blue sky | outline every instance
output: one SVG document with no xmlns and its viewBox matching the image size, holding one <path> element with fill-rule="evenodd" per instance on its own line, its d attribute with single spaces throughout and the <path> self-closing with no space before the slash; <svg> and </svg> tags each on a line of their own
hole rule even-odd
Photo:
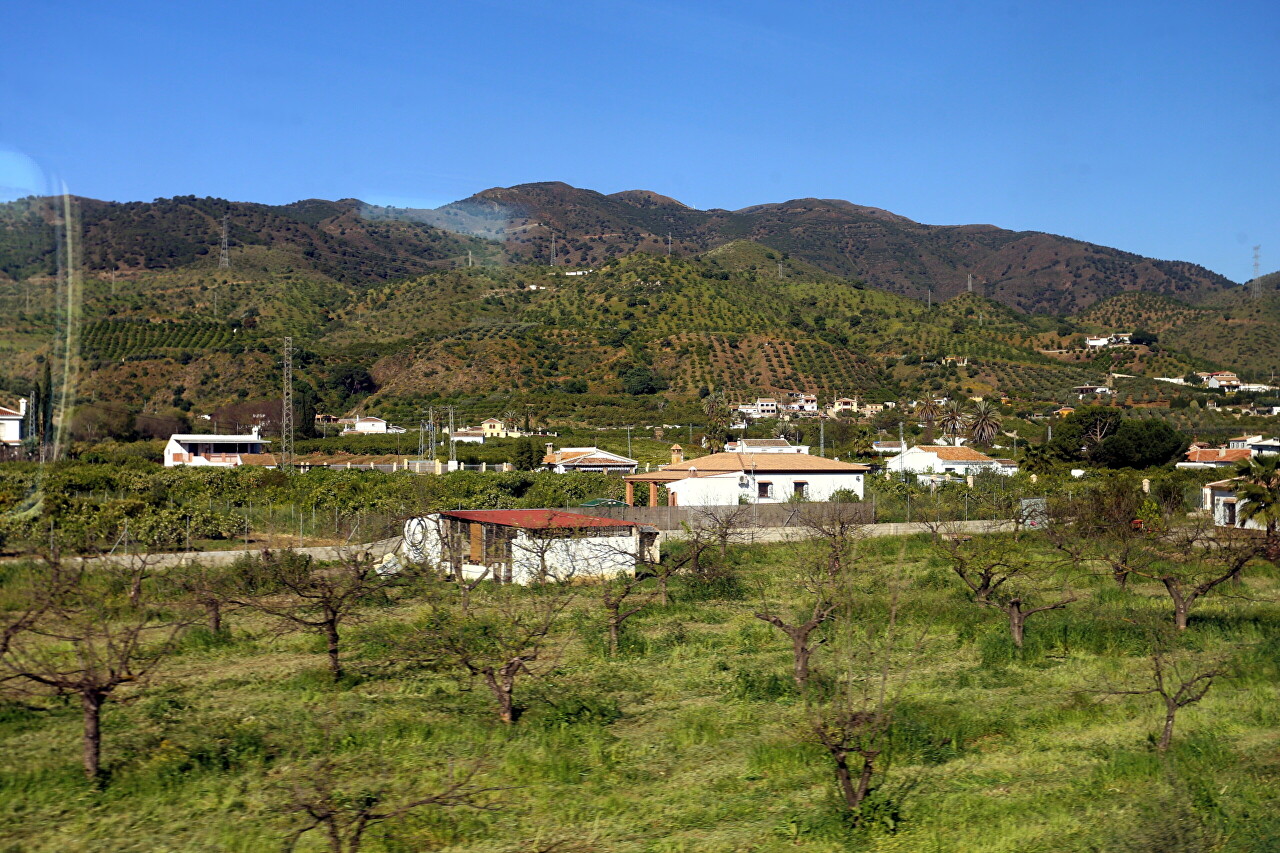
<svg viewBox="0 0 1280 853">
<path fill-rule="evenodd" d="M 1059 233 L 1153 256 L 1197 261 L 1240 282 L 1252 276 L 1252 246 L 1261 243 L 1263 272 L 1280 268 L 1280 5 L 1273 2 L 607 2 L 348 2 L 47 2 L 9 4 L 0 41 L 0 193 L 10 197 L 58 180 L 79 194 L 122 201 L 188 194 L 277 203 L 313 196 L 435 206 L 492 186 L 553 179 L 606 192 L 645 187 L 696 207 L 731 207 L 810 196 L 843 198 L 940 225 L 976 222 Z"/>
</svg>

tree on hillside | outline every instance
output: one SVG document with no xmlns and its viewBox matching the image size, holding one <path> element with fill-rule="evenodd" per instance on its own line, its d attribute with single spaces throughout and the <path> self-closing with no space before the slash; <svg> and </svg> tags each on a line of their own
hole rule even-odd
<svg viewBox="0 0 1280 853">
<path fill-rule="evenodd" d="M 358 853 L 363 849 L 366 833 L 377 824 L 396 821 L 418 810 L 464 807 L 489 810 L 495 806 L 487 796 L 498 789 L 481 786 L 475 782 L 477 767 L 473 765 L 453 775 L 432 773 L 444 776 L 433 785 L 424 785 L 418 773 L 408 784 L 398 778 L 391 767 L 370 766 L 367 758 L 345 760 L 328 753 L 318 758 L 296 763 L 282 763 L 271 771 L 280 795 L 274 809 L 290 819 L 290 829 L 283 846 L 285 853 L 295 850 L 302 838 L 312 831 L 322 832 L 331 853 Z M 362 782 L 350 781 L 363 776 Z"/>
<path fill-rule="evenodd" d="M 1201 519 L 1196 523 L 1173 529 L 1163 536 L 1161 542 L 1162 559 L 1144 571 L 1134 570 L 1133 574 L 1143 576 L 1158 582 L 1163 586 L 1173 605 L 1175 626 L 1180 632 L 1188 627 L 1190 614 L 1198 601 L 1227 582 L 1239 582 L 1247 565 L 1263 553 L 1263 545 L 1248 536 L 1218 536 L 1210 520 Z"/>
</svg>

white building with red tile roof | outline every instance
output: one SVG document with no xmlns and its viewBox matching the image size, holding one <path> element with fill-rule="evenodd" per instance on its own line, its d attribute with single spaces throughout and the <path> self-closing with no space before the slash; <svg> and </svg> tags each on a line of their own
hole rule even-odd
<svg viewBox="0 0 1280 853">
<path fill-rule="evenodd" d="M 1249 460 L 1253 455 L 1253 451 L 1249 447 L 1234 448 L 1218 447 L 1216 448 L 1193 448 L 1187 451 L 1185 461 L 1177 463 L 1174 467 L 1182 469 L 1195 469 L 1232 467 L 1241 461 Z"/>
<path fill-rule="evenodd" d="M 922 474 L 954 474 L 961 477 L 986 471 L 1002 472 L 1003 468 L 997 460 L 969 447 L 959 446 L 924 445 L 911 447 L 887 461 L 885 466 L 888 471 Z"/>
<path fill-rule="evenodd" d="M 19 445 L 25 436 L 25 421 L 27 413 L 27 399 L 20 399 L 17 410 L 4 407 L 0 407 L 0 444 L 9 445 Z"/>
<path fill-rule="evenodd" d="M 793 445 L 785 439 L 780 438 L 766 439 L 744 439 L 732 440 L 725 445 L 725 452 L 734 453 L 786 453 L 809 454 L 809 446 L 803 445 Z"/>
<path fill-rule="evenodd" d="M 864 493 L 867 466 L 803 454 L 747 453 L 715 453 L 689 461 L 677 458 L 657 471 L 627 477 L 627 502 L 634 505 L 634 490 L 637 483 L 649 486 L 649 506 L 657 506 L 657 487 L 663 484 L 667 488 L 669 504 L 684 506 L 722 506 L 743 503 L 785 503 L 792 500 L 827 502 L 837 491 L 849 491 L 861 499 Z"/>
</svg>

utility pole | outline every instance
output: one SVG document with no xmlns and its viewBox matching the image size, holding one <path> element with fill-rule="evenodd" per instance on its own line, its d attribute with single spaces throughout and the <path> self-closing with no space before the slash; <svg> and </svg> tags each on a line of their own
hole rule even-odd
<svg viewBox="0 0 1280 853">
<path fill-rule="evenodd" d="M 446 409 L 448 416 L 449 430 L 449 462 L 456 462 L 456 442 L 454 441 L 455 421 L 455 406 L 449 405 Z"/>
<path fill-rule="evenodd" d="M 219 268 L 226 269 L 230 268 L 229 251 L 229 214 L 225 214 L 222 220 L 219 265 L 218 263 Z"/>
<path fill-rule="evenodd" d="M 279 460 L 279 465 L 282 470 L 288 470 L 292 466 L 293 454 L 294 415 L 293 410 L 292 355 L 292 337 L 284 337 L 283 368 L 282 404 L 281 417 L 281 444 Z"/>
<path fill-rule="evenodd" d="M 420 418 L 419 431 L 418 454 L 418 459 L 421 460 L 424 458 L 426 433 L 426 421 L 421 419 Z"/>
<path fill-rule="evenodd" d="M 932 288 L 930 284 L 927 291 L 927 309 L 931 310 Z"/>
<path fill-rule="evenodd" d="M 973 277 L 971 272 L 967 276 L 967 292 L 972 294 L 973 290 Z"/>
<path fill-rule="evenodd" d="M 667 239 L 667 256 L 670 257 L 672 253 L 672 237 L 671 232 L 668 232 Z"/>
<path fill-rule="evenodd" d="M 632 458 L 632 451 L 631 434 L 634 427 L 632 426 L 623 427 L 627 433 L 627 451 L 628 458 Z"/>
<path fill-rule="evenodd" d="M 554 267 L 556 264 L 556 246 L 554 230 L 551 235 L 551 260 L 550 265 Z"/>
<path fill-rule="evenodd" d="M 820 456 L 825 456 L 825 420 L 820 420 Z"/>
<path fill-rule="evenodd" d="M 428 420 L 430 432 L 430 447 L 431 457 L 434 461 L 436 450 L 436 423 L 434 415 L 434 406 L 428 408 Z"/>
<path fill-rule="evenodd" d="M 468 268 L 471 268 L 473 265 L 473 259 L 472 250 L 468 248 Z"/>
</svg>

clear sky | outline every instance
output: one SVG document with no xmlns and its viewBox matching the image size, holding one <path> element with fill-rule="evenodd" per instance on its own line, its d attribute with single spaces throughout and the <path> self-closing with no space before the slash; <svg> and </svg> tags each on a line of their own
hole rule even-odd
<svg viewBox="0 0 1280 853">
<path fill-rule="evenodd" d="M 1252 276 L 1252 245 L 1261 244 L 1263 272 L 1280 266 L 1280 5 L 1270 2 L 909 2 L 674 2 L 458 0 L 454 2 L 66 2 L 6 3 L 0 45 L 0 194 L 14 198 L 52 177 L 77 194 L 120 201 L 189 194 L 276 203 L 315 196 L 432 207 L 492 186 L 553 179 L 605 192 L 649 188 L 700 208 L 731 207 L 810 196 L 843 198 L 935 224 L 982 223 L 1063 234 L 1157 257 L 1192 260 L 1242 282 Z"/>
</svg>

